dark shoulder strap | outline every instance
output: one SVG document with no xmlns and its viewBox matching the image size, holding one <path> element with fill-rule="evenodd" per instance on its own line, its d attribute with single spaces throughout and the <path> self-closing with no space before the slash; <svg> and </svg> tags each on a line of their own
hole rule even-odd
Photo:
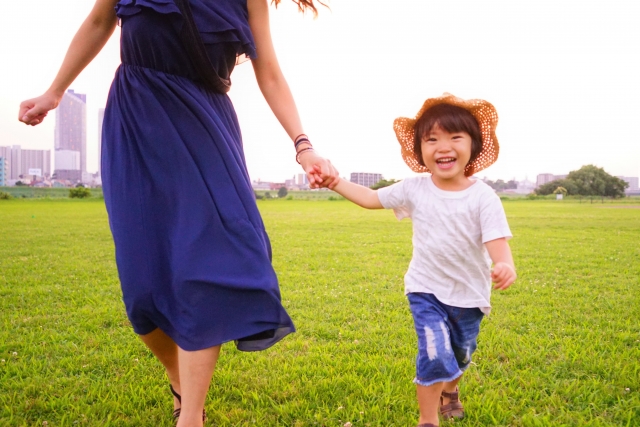
<svg viewBox="0 0 640 427">
<path fill-rule="evenodd" d="M 203 84 L 206 88 L 215 92 L 222 93 L 228 92 L 231 86 L 231 81 L 220 77 L 212 65 L 206 51 L 204 43 L 195 23 L 190 5 L 188 0 L 175 0 L 182 14 L 184 22 L 181 34 L 182 40 L 185 48 L 190 57 Z"/>
</svg>

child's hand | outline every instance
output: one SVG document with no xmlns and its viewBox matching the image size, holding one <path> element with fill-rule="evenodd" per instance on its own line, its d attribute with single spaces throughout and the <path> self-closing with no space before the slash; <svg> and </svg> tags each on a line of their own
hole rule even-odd
<svg viewBox="0 0 640 427">
<path fill-rule="evenodd" d="M 494 289 L 500 290 L 504 290 L 513 284 L 517 277 L 516 273 L 514 269 L 510 264 L 503 262 L 499 262 L 494 265 L 491 274 L 491 279 L 495 284 Z"/>
</svg>

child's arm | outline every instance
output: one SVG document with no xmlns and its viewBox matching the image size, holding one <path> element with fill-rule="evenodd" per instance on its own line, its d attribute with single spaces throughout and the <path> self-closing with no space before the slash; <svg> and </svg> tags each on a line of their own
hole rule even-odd
<svg viewBox="0 0 640 427">
<path fill-rule="evenodd" d="M 352 202 L 364 208 L 371 209 L 382 209 L 383 207 L 378 196 L 377 191 L 371 189 L 345 180 L 340 180 L 333 190 Z"/>
<path fill-rule="evenodd" d="M 513 284 L 517 277 L 511 251 L 508 243 L 505 238 L 500 238 L 485 243 L 488 252 L 494 264 L 491 276 L 492 280 L 495 284 L 494 289 L 502 290 L 506 289 Z"/>
</svg>

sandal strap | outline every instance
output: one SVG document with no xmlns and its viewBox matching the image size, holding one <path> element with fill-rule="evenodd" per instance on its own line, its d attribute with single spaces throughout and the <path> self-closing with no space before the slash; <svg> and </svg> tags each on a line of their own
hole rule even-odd
<svg viewBox="0 0 640 427">
<path fill-rule="evenodd" d="M 455 402 L 459 401 L 459 391 L 457 387 L 456 390 L 454 392 L 450 392 L 442 391 L 442 396 L 451 400 L 451 402 Z"/>
<path fill-rule="evenodd" d="M 181 397 L 175 390 L 171 384 L 170 385 L 170 389 L 173 396 L 177 398 L 177 399 L 181 404 Z"/>
<path fill-rule="evenodd" d="M 181 408 L 178 408 L 173 411 L 173 418 L 176 419 L 180 417 L 181 412 Z"/>
<path fill-rule="evenodd" d="M 422 423 L 424 424 L 420 424 L 416 427 L 438 427 L 437 425 L 430 423 Z"/>
<path fill-rule="evenodd" d="M 178 394 L 175 390 L 171 384 L 170 385 L 170 389 L 172 393 L 181 404 L 181 395 Z M 178 408 L 173 411 L 173 418 L 175 419 L 179 418 L 179 417 L 181 413 L 181 408 Z M 206 410 L 203 409 L 203 422 L 207 420 L 206 414 Z"/>
</svg>

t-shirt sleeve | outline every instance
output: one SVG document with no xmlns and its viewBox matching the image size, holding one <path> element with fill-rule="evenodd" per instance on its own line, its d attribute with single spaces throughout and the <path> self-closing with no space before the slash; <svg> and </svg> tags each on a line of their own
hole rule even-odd
<svg viewBox="0 0 640 427">
<path fill-rule="evenodd" d="M 481 206 L 481 212 L 480 217 L 482 236 L 482 242 L 484 243 L 501 238 L 510 239 L 512 236 L 500 198 L 495 193 L 491 192 L 484 197 Z"/>
<path fill-rule="evenodd" d="M 378 190 L 378 195 L 380 202 L 385 209 L 393 209 L 394 213 L 399 220 L 406 218 L 410 218 L 412 209 L 408 194 L 407 187 L 409 184 L 409 178 L 387 187 L 384 187 Z"/>
</svg>

